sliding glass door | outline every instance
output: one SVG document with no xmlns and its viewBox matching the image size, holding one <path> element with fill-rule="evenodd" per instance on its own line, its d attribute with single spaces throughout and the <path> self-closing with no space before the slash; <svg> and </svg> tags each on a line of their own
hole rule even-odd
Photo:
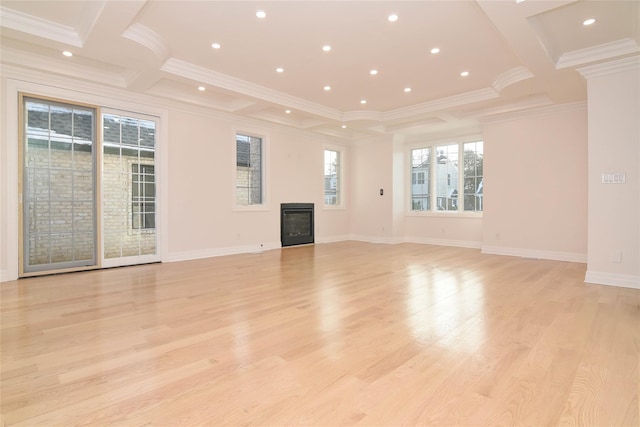
<svg viewBox="0 0 640 427">
<path fill-rule="evenodd" d="M 95 202 L 96 190 L 95 167 L 96 162 L 95 109 L 61 103 L 29 98 L 23 98 L 23 182 L 22 192 L 23 228 L 22 244 L 23 272 L 27 273 L 83 267 L 96 265 L 96 207 Z"/>
<path fill-rule="evenodd" d="M 104 110 L 100 116 L 97 108 L 23 96 L 22 100 L 21 187 L 21 276 L 91 268 L 134 264 L 158 261 L 156 137 L 157 122 L 155 118 Z"/>
</svg>

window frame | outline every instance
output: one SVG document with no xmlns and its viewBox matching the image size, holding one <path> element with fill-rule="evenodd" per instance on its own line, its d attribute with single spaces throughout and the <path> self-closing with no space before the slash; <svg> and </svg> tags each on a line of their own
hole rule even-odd
<svg viewBox="0 0 640 427">
<path fill-rule="evenodd" d="M 232 164 L 233 177 L 231 185 L 232 185 L 233 211 L 267 211 L 270 209 L 269 204 L 269 176 L 268 172 L 269 144 L 269 135 L 249 129 L 242 129 L 234 129 L 233 134 L 233 153 L 231 157 L 233 163 Z M 250 204 L 246 205 L 238 203 L 237 192 L 238 169 L 237 160 L 237 136 L 239 135 L 261 139 L 261 190 L 262 198 L 261 203 Z"/>
<path fill-rule="evenodd" d="M 345 204 L 344 201 L 344 183 L 343 185 L 344 177 L 344 150 L 341 148 L 333 146 L 324 146 L 322 153 L 322 186 L 322 206 L 326 209 L 343 209 Z M 339 162 L 336 175 L 337 175 L 336 192 L 337 204 L 327 204 L 325 199 L 326 195 L 325 180 L 325 158 L 327 150 L 328 151 L 337 153 L 337 158 Z"/>
<path fill-rule="evenodd" d="M 438 210 L 434 208 L 437 206 L 437 178 L 435 175 L 435 166 L 437 159 L 437 148 L 446 145 L 458 145 L 458 164 L 462 166 L 464 159 L 464 145 L 468 143 L 477 142 L 484 142 L 483 135 L 471 135 L 462 137 L 435 140 L 419 143 L 414 143 L 406 147 L 406 160 L 405 164 L 408 172 L 404 174 L 405 176 L 405 216 L 412 216 L 450 217 L 455 218 L 482 218 L 484 211 L 476 211 L 464 210 L 464 167 L 458 167 L 457 176 L 458 180 L 457 191 L 458 197 L 457 210 Z M 432 153 L 430 163 L 430 200 L 431 210 L 413 210 L 412 199 L 412 184 L 413 180 L 412 155 L 412 151 L 426 148 L 430 148 Z"/>
</svg>

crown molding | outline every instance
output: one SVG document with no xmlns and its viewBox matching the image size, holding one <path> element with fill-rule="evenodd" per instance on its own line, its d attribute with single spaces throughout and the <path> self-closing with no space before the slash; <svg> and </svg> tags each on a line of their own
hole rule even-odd
<svg viewBox="0 0 640 427">
<path fill-rule="evenodd" d="M 593 65 L 576 69 L 584 78 L 588 79 L 606 76 L 613 74 L 629 71 L 638 70 L 640 69 L 640 56 L 637 55 L 621 59 Z"/>
<path fill-rule="evenodd" d="M 373 121 L 378 122 L 382 121 L 382 113 L 377 111 L 363 110 L 359 110 L 355 111 L 350 111 L 342 113 L 341 117 L 341 121 L 346 122 L 362 120 L 363 121 Z"/>
<path fill-rule="evenodd" d="M 577 102 L 555 105 L 545 106 L 536 108 L 528 109 L 524 111 L 513 111 L 484 118 L 481 120 L 483 125 L 487 125 L 504 122 L 531 118 L 562 113 L 571 111 L 584 110 L 586 114 L 587 104 L 585 100 Z"/>
<path fill-rule="evenodd" d="M 107 0 L 94 0 L 85 3 L 86 7 L 86 13 L 79 25 L 77 32 L 84 45 L 89 36 L 102 13 L 107 3 Z"/>
<path fill-rule="evenodd" d="M 52 40 L 76 47 L 83 47 L 83 41 L 77 31 L 73 28 L 50 21 L 29 15 L 6 7 L 0 6 L 1 26 L 7 28 L 43 38 Z"/>
<path fill-rule="evenodd" d="M 64 59 L 52 58 L 48 56 L 32 53 L 17 49 L 11 48 L 4 48 L 2 52 L 2 63 L 11 64 L 26 67 L 33 67 L 29 64 L 34 64 L 33 69 L 37 64 L 37 69 L 47 73 L 50 76 L 54 73 L 77 79 L 86 80 L 122 88 L 126 87 L 126 80 L 128 76 L 115 72 L 102 70 L 96 67 L 88 66 L 76 61 L 71 61 Z"/>
<path fill-rule="evenodd" d="M 579 66 L 593 62 L 605 60 L 621 56 L 640 52 L 640 47 L 636 41 L 630 38 L 625 38 L 613 42 L 607 43 L 592 47 L 564 53 L 560 56 L 555 65 L 555 69 L 560 69 Z"/>
<path fill-rule="evenodd" d="M 339 121 L 341 120 L 341 111 L 331 108 L 277 91 L 269 88 L 201 67 L 173 57 L 171 57 L 160 67 L 161 71 L 193 80 L 202 83 L 218 87 L 229 90 L 255 98 L 320 116 L 329 119 Z"/>
<path fill-rule="evenodd" d="M 497 77 L 492 86 L 497 92 L 501 92 L 505 88 L 511 85 L 524 80 L 534 77 L 534 74 L 530 70 L 523 66 L 518 66 L 503 73 Z"/>
<path fill-rule="evenodd" d="M 387 121 L 409 118 L 413 116 L 430 113 L 437 111 L 453 108 L 460 106 L 493 99 L 498 98 L 499 94 L 492 88 L 484 88 L 478 90 L 455 95 L 423 103 L 388 111 L 382 114 L 382 120 Z"/>
<path fill-rule="evenodd" d="M 127 28 L 122 34 L 123 37 L 133 41 L 149 49 L 162 60 L 166 60 L 170 56 L 168 47 L 162 37 L 149 28 L 139 23 L 135 23 Z"/>
</svg>

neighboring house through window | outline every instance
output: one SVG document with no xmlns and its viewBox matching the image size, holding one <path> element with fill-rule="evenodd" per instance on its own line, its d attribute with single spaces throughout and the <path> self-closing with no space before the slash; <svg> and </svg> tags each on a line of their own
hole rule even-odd
<svg viewBox="0 0 640 427">
<path fill-rule="evenodd" d="M 483 208 L 483 141 L 466 142 L 414 149 L 410 151 L 411 161 L 411 211 L 428 211 L 432 210 L 458 212 L 482 212 Z M 463 194 L 463 204 L 459 203 L 459 194 Z M 460 161 L 459 152 L 463 152 L 462 165 Z"/>
<path fill-rule="evenodd" d="M 339 151 L 331 150 L 324 150 L 324 204 L 330 206 L 341 205 L 341 157 Z"/>
<path fill-rule="evenodd" d="M 263 139 L 259 137 L 237 134 L 236 137 L 236 204 L 241 206 L 258 205 L 263 204 Z"/>
<path fill-rule="evenodd" d="M 132 164 L 132 229 L 155 229 L 155 178 L 153 165 L 139 164 Z"/>
</svg>

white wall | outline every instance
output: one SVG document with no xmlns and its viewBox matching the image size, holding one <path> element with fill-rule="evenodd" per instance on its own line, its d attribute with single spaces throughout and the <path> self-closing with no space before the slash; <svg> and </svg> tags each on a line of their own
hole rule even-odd
<svg viewBox="0 0 640 427">
<path fill-rule="evenodd" d="M 350 216 L 348 208 L 326 210 L 323 206 L 323 151 L 325 147 L 340 148 L 346 160 L 350 157 L 349 148 L 340 141 L 253 120 L 242 119 L 203 108 L 126 92 L 103 86 L 11 68 L 3 68 L 1 101 L 0 188 L 0 279 L 4 281 L 17 279 L 18 218 L 17 175 L 17 131 L 18 91 L 66 100 L 160 116 L 159 154 L 162 228 L 161 257 L 164 262 L 280 247 L 280 202 L 312 202 L 316 204 L 316 238 L 317 242 L 347 239 L 349 234 Z M 237 210 L 234 199 L 235 137 L 236 130 L 265 137 L 267 143 L 266 162 L 266 206 L 258 210 Z M 347 178 L 350 166 L 347 161 L 345 167 Z"/>
<path fill-rule="evenodd" d="M 587 78 L 588 87 L 589 141 L 589 205 L 587 282 L 640 288 L 640 59 L 634 57 L 585 68 L 579 71 Z M 602 173 L 624 173 L 627 179 L 624 184 L 602 184 Z"/>
<path fill-rule="evenodd" d="M 484 129 L 484 155 L 485 191 L 482 252 L 572 261 L 585 262 L 587 254 L 587 124 L 586 104 L 581 103 L 566 106 L 552 107 L 521 115 L 509 115 L 486 123 Z"/>
</svg>

